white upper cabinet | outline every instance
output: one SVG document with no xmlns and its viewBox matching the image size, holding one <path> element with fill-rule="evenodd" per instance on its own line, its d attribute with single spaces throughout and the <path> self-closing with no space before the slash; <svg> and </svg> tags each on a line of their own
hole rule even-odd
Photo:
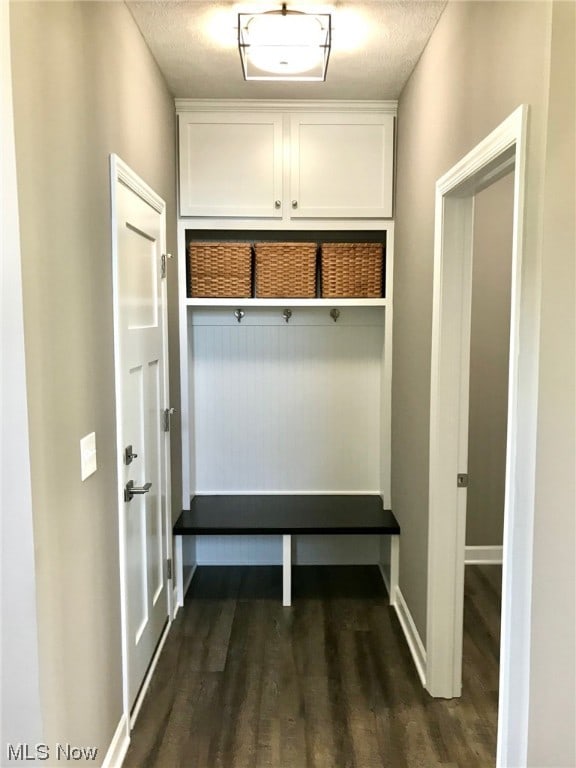
<svg viewBox="0 0 576 768">
<path fill-rule="evenodd" d="M 179 115 L 180 215 L 200 217 L 243 217 L 282 218 L 283 150 L 283 119 L 281 114 L 254 112 L 233 113 L 227 112 L 190 112 Z"/>
<path fill-rule="evenodd" d="M 211 220 L 241 219 L 267 219 L 275 228 L 289 228 L 302 219 L 328 220 L 333 219 L 385 219 L 393 216 L 393 179 L 395 102 L 360 102 L 347 105 L 343 102 L 312 103 L 276 102 L 253 102 L 258 108 L 246 104 L 211 101 L 205 106 L 179 99 L 177 103 L 179 115 L 180 216 Z"/>
<path fill-rule="evenodd" d="M 392 216 L 392 202 L 394 142 L 394 116 L 389 114 L 327 114 L 293 114 L 290 123 L 290 196 L 290 214 L 292 218 L 386 218 Z"/>
</svg>

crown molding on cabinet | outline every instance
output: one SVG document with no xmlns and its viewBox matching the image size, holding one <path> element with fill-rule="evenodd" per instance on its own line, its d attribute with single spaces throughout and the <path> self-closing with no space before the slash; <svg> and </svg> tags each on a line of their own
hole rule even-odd
<svg viewBox="0 0 576 768">
<path fill-rule="evenodd" d="M 398 102 L 394 100 L 333 100 L 317 101 L 248 99 L 244 100 L 230 99 L 180 99 L 176 98 L 175 102 L 176 112 L 220 111 L 240 112 L 245 111 L 261 110 L 286 113 L 303 112 L 325 112 L 386 113 L 396 116 Z"/>
</svg>

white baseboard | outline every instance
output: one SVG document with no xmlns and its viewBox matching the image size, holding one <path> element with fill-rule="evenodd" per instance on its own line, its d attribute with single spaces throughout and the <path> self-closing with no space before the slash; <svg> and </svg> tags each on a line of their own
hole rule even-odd
<svg viewBox="0 0 576 768">
<path fill-rule="evenodd" d="M 502 564 L 503 560 L 503 549 L 502 545 L 496 545 L 492 546 L 465 546 L 465 564 Z"/>
<path fill-rule="evenodd" d="M 102 768 L 121 768 L 130 742 L 130 735 L 127 715 L 123 714 L 121 718 L 102 764 Z"/>
<path fill-rule="evenodd" d="M 393 604 L 397 614 L 423 687 L 426 687 L 426 651 L 408 607 L 399 587 L 397 586 L 395 592 L 395 598 Z"/>
<path fill-rule="evenodd" d="M 130 715 L 130 728 L 133 728 L 138 716 L 150 684 L 151 680 L 159 659 L 171 626 L 171 621 L 169 620 L 166 625 L 155 651 L 153 658 L 150 664 Z"/>
</svg>

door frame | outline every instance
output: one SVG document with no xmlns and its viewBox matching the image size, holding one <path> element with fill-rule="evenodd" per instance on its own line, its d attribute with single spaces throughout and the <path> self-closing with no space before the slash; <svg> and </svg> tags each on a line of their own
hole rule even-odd
<svg viewBox="0 0 576 768">
<path fill-rule="evenodd" d="M 457 487 L 457 474 L 467 473 L 469 382 L 474 196 L 513 170 L 514 190 L 511 309 L 503 557 L 503 570 L 497 766 L 521 765 L 526 754 L 528 715 L 532 552 L 534 508 L 538 361 L 533 349 L 538 320 L 538 303 L 529 287 L 527 269 L 523 261 L 524 211 L 528 106 L 522 105 L 436 182 L 430 428 L 427 648 L 426 687 L 433 696 L 450 698 L 461 694 L 466 503 L 466 487 Z"/>
<path fill-rule="evenodd" d="M 123 484 L 124 450 L 121 439 L 122 409 L 122 385 L 120 371 L 119 263 L 118 246 L 116 232 L 118 223 L 116 186 L 119 181 L 137 195 L 161 215 L 161 252 L 166 253 L 165 235 L 166 231 L 166 205 L 163 199 L 150 187 L 123 161 L 115 154 L 110 154 L 110 163 L 113 316 L 114 338 L 115 412 L 119 550 L 120 572 L 121 626 L 123 700 L 123 711 L 128 731 L 133 727 L 170 627 L 174 611 L 172 581 L 167 578 L 167 622 L 131 712 L 129 698 L 128 661 L 128 633 L 126 554 L 126 535 L 124 513 L 124 488 Z M 172 559 L 171 484 L 169 451 L 164 452 L 166 486 L 164 520 L 167 558 Z M 167 304 L 167 280 L 162 280 L 164 392 L 164 408 L 169 408 L 168 367 Z"/>
</svg>

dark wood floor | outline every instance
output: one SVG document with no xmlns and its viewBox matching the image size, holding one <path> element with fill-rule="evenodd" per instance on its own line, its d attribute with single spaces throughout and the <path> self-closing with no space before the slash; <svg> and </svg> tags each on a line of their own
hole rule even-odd
<svg viewBox="0 0 576 768">
<path fill-rule="evenodd" d="M 124 768 L 439 768 L 486 768 L 495 765 L 500 597 L 499 566 L 467 566 L 463 697 L 452 700 L 432 699 L 421 686 L 395 613 L 389 606 L 377 567 L 299 567 L 294 569 L 294 606 L 288 609 L 281 606 L 281 569 L 276 567 L 200 567 L 185 603 L 172 628 L 132 736 Z"/>
</svg>

